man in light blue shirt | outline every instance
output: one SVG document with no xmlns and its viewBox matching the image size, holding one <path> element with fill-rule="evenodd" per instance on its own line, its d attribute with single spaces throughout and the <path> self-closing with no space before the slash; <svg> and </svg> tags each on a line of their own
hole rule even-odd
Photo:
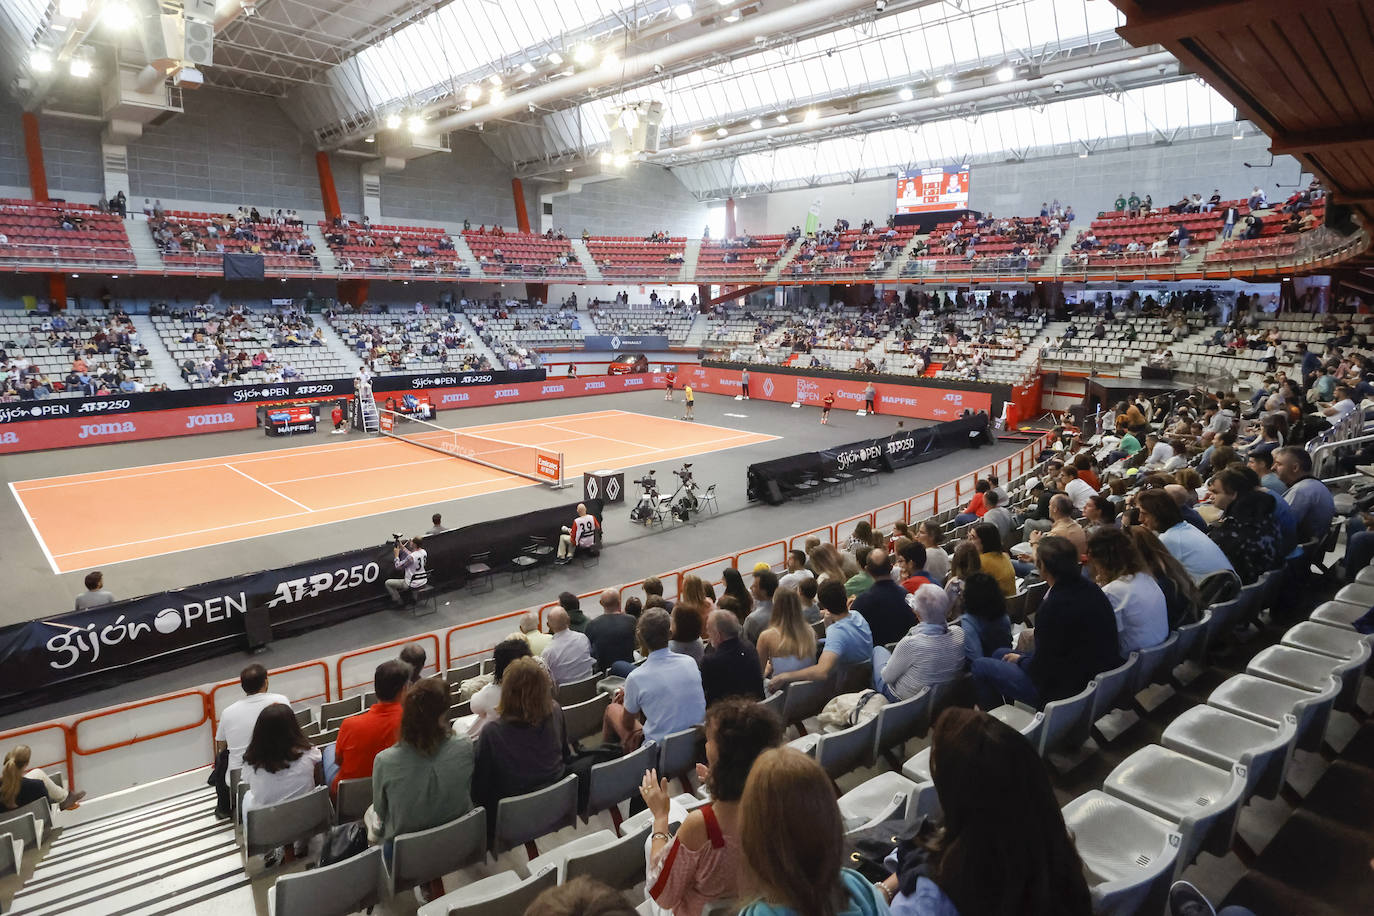
<svg viewBox="0 0 1374 916">
<path fill-rule="evenodd" d="M 1141 524 L 1155 531 L 1160 541 L 1196 582 L 1213 573 L 1222 570 L 1234 571 L 1234 567 L 1219 546 L 1206 535 L 1186 522 L 1175 499 L 1162 489 L 1147 489 L 1137 493 L 1136 502 Z"/>
<path fill-rule="evenodd" d="M 1303 448 L 1295 446 L 1284 446 L 1274 450 L 1274 468 L 1280 479 L 1288 488 L 1284 497 L 1295 515 L 1299 543 L 1326 537 L 1335 514 L 1334 499 L 1328 487 L 1322 481 L 1312 476 L 1312 456 Z"/>
<path fill-rule="evenodd" d="M 638 622 L 636 635 L 642 649 L 648 653 L 644 662 L 630 673 L 619 696 L 606 710 L 602 735 L 608 740 L 618 738 L 625 751 L 635 750 L 645 741 L 661 742 L 667 735 L 701 724 L 705 715 L 705 701 L 700 671 L 692 656 L 674 653 L 668 648 L 672 627 L 670 615 L 659 607 L 644 611 Z"/>
<path fill-rule="evenodd" d="M 826 626 L 825 640 L 817 663 L 806 668 L 776 675 L 769 682 L 769 689 L 776 691 L 792 681 L 823 681 L 836 673 L 836 678 L 842 678 L 845 669 L 872 661 L 873 639 L 868 623 L 862 615 L 849 612 L 849 600 L 842 583 L 830 579 L 821 585 L 818 595 L 822 619 Z"/>
</svg>

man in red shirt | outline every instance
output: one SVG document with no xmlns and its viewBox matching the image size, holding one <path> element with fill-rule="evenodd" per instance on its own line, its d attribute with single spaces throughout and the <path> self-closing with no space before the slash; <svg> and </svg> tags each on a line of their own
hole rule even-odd
<svg viewBox="0 0 1374 916">
<path fill-rule="evenodd" d="M 828 424 L 828 417 L 835 401 L 835 396 L 833 391 L 824 396 L 820 424 Z"/>
<path fill-rule="evenodd" d="M 378 699 L 365 712 L 347 718 L 341 723 L 335 745 L 335 761 L 339 769 L 330 784 L 331 794 L 336 796 L 339 782 L 344 779 L 365 778 L 372 776 L 374 760 L 377 754 L 396 743 L 399 735 L 402 713 L 402 700 L 412 672 L 411 666 L 396 658 L 377 666 L 374 676 L 374 688 Z"/>
<path fill-rule="evenodd" d="M 676 378 L 674 373 L 668 372 L 665 377 L 665 401 L 673 401 L 673 394 Z"/>
<path fill-rule="evenodd" d="M 344 434 L 346 431 L 344 427 L 344 413 L 341 403 L 337 403 L 331 412 L 331 419 L 334 425 L 333 434 Z"/>
</svg>

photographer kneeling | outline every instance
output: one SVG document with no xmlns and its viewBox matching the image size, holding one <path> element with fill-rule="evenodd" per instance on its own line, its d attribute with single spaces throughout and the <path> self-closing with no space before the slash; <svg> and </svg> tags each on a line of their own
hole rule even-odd
<svg viewBox="0 0 1374 916">
<path fill-rule="evenodd" d="M 594 549 L 596 544 L 596 534 L 600 524 L 596 518 L 589 514 L 585 504 L 577 504 L 577 516 L 570 527 L 564 527 L 560 538 L 556 562 L 560 565 L 570 563 L 577 548 Z"/>
<path fill-rule="evenodd" d="M 384 583 L 394 605 L 398 607 L 413 602 L 413 590 L 426 586 L 428 582 L 427 559 L 427 551 L 423 548 L 421 538 L 417 535 L 406 541 L 401 534 L 394 534 L 394 562 L 396 569 L 402 571 L 402 578 L 386 579 Z M 405 590 L 406 598 L 402 599 L 402 590 Z"/>
</svg>

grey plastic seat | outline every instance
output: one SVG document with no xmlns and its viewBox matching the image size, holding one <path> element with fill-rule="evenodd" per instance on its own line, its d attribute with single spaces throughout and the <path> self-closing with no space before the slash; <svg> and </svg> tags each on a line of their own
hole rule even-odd
<svg viewBox="0 0 1374 916">
<path fill-rule="evenodd" d="M 343 718 L 363 711 L 362 695 L 355 695 L 339 700 L 321 705 L 317 719 L 321 723 L 328 723 L 332 720 Z M 328 730 L 330 726 L 325 724 L 323 729 Z"/>
<path fill-rule="evenodd" d="M 918 783 L 900 774 L 888 771 L 879 774 L 840 796 L 838 804 L 847 831 L 868 823 L 897 815 L 905 809 L 906 802 L 920 788 Z"/>
<path fill-rule="evenodd" d="M 1078 694 L 1045 704 L 1040 728 L 1028 736 L 1036 746 L 1042 757 L 1059 748 L 1072 749 L 1081 746 L 1089 737 L 1092 724 L 1093 699 L 1097 688 L 1097 680 L 1091 680 Z"/>
<path fill-rule="evenodd" d="M 657 767 L 659 777 L 669 779 L 677 778 L 681 780 L 685 791 L 692 791 L 687 776 L 693 773 L 698 762 L 704 762 L 704 730 L 700 725 L 665 736 L 661 743 Z"/>
<path fill-rule="evenodd" d="M 766 695 L 761 705 L 772 710 L 780 717 L 782 716 L 785 702 L 785 691 L 779 691 Z"/>
<path fill-rule="evenodd" d="M 333 732 L 337 733 L 341 726 L 342 722 L 356 714 L 356 713 L 333 718 L 326 721 L 321 732 Z"/>
<path fill-rule="evenodd" d="M 1110 670 L 1099 673 L 1094 679 L 1098 687 L 1093 694 L 1089 722 L 1095 723 L 1112 710 L 1122 705 L 1123 693 L 1132 682 L 1140 661 L 1140 654 L 1133 651 L 1122 665 Z M 1127 694 L 1124 698 L 1128 703 L 1131 695 Z"/>
<path fill-rule="evenodd" d="M 247 811 L 244 817 L 244 851 L 247 856 L 261 855 L 282 846 L 309 839 L 332 827 L 334 814 L 327 787 L 320 786 L 303 795 L 274 805 Z"/>
<path fill-rule="evenodd" d="M 1139 657 L 1139 662 L 1129 684 L 1128 689 L 1132 697 L 1169 673 L 1164 667 L 1178 640 L 1178 634 L 1172 631 L 1164 642 L 1154 646 L 1136 650 Z"/>
<path fill-rule="evenodd" d="M 373 794 L 372 781 L 370 777 L 340 780 L 337 786 L 336 808 L 339 822 L 344 823 L 361 819 L 372 802 Z"/>
<path fill-rule="evenodd" d="M 612 841 L 597 848 L 586 848 L 571 851 L 564 861 L 561 871 L 561 881 L 567 881 L 585 875 L 624 892 L 644 881 L 643 849 L 652 825 L 646 825 L 617 839 L 611 834 Z"/>
<path fill-rule="evenodd" d="M 379 878 L 382 868 L 382 847 L 374 846 L 361 853 L 330 865 L 282 876 L 276 880 L 268 896 L 269 916 L 347 916 L 379 903 Z"/>
<path fill-rule="evenodd" d="M 569 705 L 563 705 L 562 709 L 567 737 L 570 741 L 577 742 L 588 737 L 602 732 L 605 712 L 612 700 L 609 694 L 601 693 L 583 702 Z"/>
<path fill-rule="evenodd" d="M 445 674 L 445 678 L 450 685 L 457 686 L 465 681 L 478 676 L 481 672 L 481 662 L 473 662 L 473 663 L 447 669 Z"/>
<path fill-rule="evenodd" d="M 557 885 L 557 870 L 549 867 L 523 880 L 512 871 L 502 872 L 469 884 L 418 908 L 417 916 L 511 916 L 523 913 L 544 890 Z"/>
<path fill-rule="evenodd" d="M 22 869 L 22 862 L 23 852 L 26 844 L 22 836 L 16 836 L 14 832 L 0 832 L 0 878 L 13 874 L 18 874 Z M 32 822 L 31 816 L 26 816 L 26 820 Z"/>
<path fill-rule="evenodd" d="M 1304 689 L 1315 691 L 1322 689 L 1328 676 L 1333 675 L 1342 681 L 1342 689 L 1337 701 L 1338 708 L 1348 708 L 1357 695 L 1363 670 L 1371 655 L 1371 647 L 1366 641 L 1356 647 L 1355 655 L 1343 660 L 1281 645 L 1268 647 L 1255 655 L 1247 666 L 1246 673 L 1264 677 Z"/>
<path fill-rule="evenodd" d="M 787 684 L 784 693 L 783 708 L 781 714 L 785 724 L 794 725 L 804 731 L 803 723 L 805 719 L 818 715 L 823 710 L 826 703 L 834 694 L 834 690 L 828 681 L 796 681 Z"/>
<path fill-rule="evenodd" d="M 1335 595 L 1334 600 L 1363 606 L 1366 610 L 1374 605 L 1374 584 L 1361 583 L 1357 581 L 1346 585 L 1339 589 Z"/>
<path fill-rule="evenodd" d="M 990 710 L 989 715 L 1017 730 L 1035 745 L 1037 740 L 1044 722 L 1045 713 L 1032 711 L 1014 705 L 1004 705 Z M 931 748 L 927 746 L 904 762 L 900 772 L 904 778 L 919 783 L 928 783 L 932 781 L 929 761 Z"/>
<path fill-rule="evenodd" d="M 601 676 L 595 674 L 583 680 L 559 685 L 556 692 L 559 703 L 563 706 L 575 705 L 591 699 L 597 695 L 597 683 L 601 680 Z"/>
<path fill-rule="evenodd" d="M 1214 646 L 1218 644 L 1222 636 L 1242 619 L 1245 613 L 1245 608 L 1241 599 L 1234 599 L 1230 601 L 1213 604 L 1209 609 L 1212 614 L 1207 631 L 1206 641 L 1209 646 Z"/>
<path fill-rule="evenodd" d="M 578 803 L 576 774 L 569 774 L 557 783 L 540 790 L 523 795 L 504 798 L 498 803 L 492 851 L 497 854 L 523 844 L 531 858 L 539 855 L 534 841 L 547 833 L 576 824 Z"/>
<path fill-rule="evenodd" d="M 1066 805 L 1062 813 L 1084 867 L 1095 916 L 1132 916 L 1137 913 L 1160 913 L 1178 865 L 1178 854 L 1182 839 L 1174 824 L 1132 804 L 1097 790 L 1090 790 Z"/>
<path fill-rule="evenodd" d="M 876 760 L 892 748 L 905 744 L 910 739 L 924 734 L 928 731 L 931 706 L 934 692 L 930 687 L 923 687 L 914 696 L 897 702 L 884 705 L 878 714 L 872 759 Z"/>
<path fill-rule="evenodd" d="M 833 780 L 862 765 L 870 763 L 877 731 L 877 717 L 875 716 L 859 724 L 840 731 L 820 734 L 815 751 L 815 759 Z"/>
<path fill-rule="evenodd" d="M 1174 824 L 1180 836 L 1180 865 L 1187 866 L 1204 849 L 1216 855 L 1225 855 L 1232 845 L 1239 807 L 1247 791 L 1245 766 L 1238 764 L 1230 770 L 1221 769 L 1156 745 L 1148 745 L 1130 756 L 1115 768 L 1104 782 L 1103 789 L 1106 793 L 1151 812 Z"/>
<path fill-rule="evenodd" d="M 1165 663 L 1165 670 L 1170 672 L 1185 661 L 1201 661 L 1205 655 L 1207 643 L 1207 637 L 1213 613 L 1210 608 L 1204 610 L 1202 616 L 1197 622 L 1181 626 L 1176 632 L 1178 636 Z"/>
<path fill-rule="evenodd" d="M 1348 660 L 1359 654 L 1361 644 L 1368 643 L 1370 638 L 1352 631 L 1340 629 L 1311 621 L 1303 621 L 1291 627 L 1281 639 L 1281 645 L 1288 646 L 1342 660 Z"/>
<path fill-rule="evenodd" d="M 1354 581 L 1359 584 L 1374 585 L 1374 565 L 1363 567 L 1358 571 Z"/>
<path fill-rule="evenodd" d="M 646 771 L 656 766 L 660 750 L 657 744 L 646 741 L 640 748 L 619 758 L 594 765 L 588 774 L 589 784 L 586 803 L 581 812 L 585 820 L 602 811 L 609 811 L 618 835 L 622 818 L 618 804 L 636 796 Z"/>
<path fill-rule="evenodd" d="M 395 840 L 391 862 L 386 870 L 386 885 L 390 896 L 485 860 L 487 838 L 485 809 L 479 806 L 453 821 L 424 830 L 398 835 Z"/>
<path fill-rule="evenodd" d="M 41 846 L 46 832 L 45 825 L 32 812 L 26 811 L 20 813 L 11 811 L 0 824 L 0 833 L 11 838 L 11 840 L 20 844 L 20 859 L 24 849 L 34 849 Z"/>
<path fill-rule="evenodd" d="M 1208 705 L 1278 728 L 1285 715 L 1291 714 L 1296 718 L 1297 735 L 1296 744 L 1299 749 L 1311 751 L 1319 750 L 1332 708 L 1341 690 L 1341 681 L 1334 676 L 1329 678 L 1325 689 L 1320 692 L 1309 691 L 1251 675 L 1235 675 L 1217 687 L 1207 699 Z"/>
<path fill-rule="evenodd" d="M 1161 739 L 1163 746 L 1220 768 L 1228 768 L 1238 763 L 1246 764 L 1247 770 L 1248 792 L 1273 799 L 1283 786 L 1296 737 L 1297 719 L 1290 713 L 1278 729 L 1208 705 L 1200 705 L 1191 708 L 1174 719 L 1164 731 Z"/>
<path fill-rule="evenodd" d="M 1318 606 L 1311 614 L 1309 620 L 1329 626 L 1354 631 L 1353 623 L 1366 614 L 1370 608 L 1338 601 L 1328 601 Z"/>
</svg>

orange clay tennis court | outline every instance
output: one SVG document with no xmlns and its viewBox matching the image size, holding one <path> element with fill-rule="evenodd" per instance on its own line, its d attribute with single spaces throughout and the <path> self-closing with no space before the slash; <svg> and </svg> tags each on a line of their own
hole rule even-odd
<svg viewBox="0 0 1374 916">
<path fill-rule="evenodd" d="M 439 503 L 451 500 L 535 485 L 526 479 L 385 437 L 15 482 L 10 485 L 55 573 L 68 572 Z M 574 482 L 583 471 L 626 468 L 769 441 L 779 437 L 613 410 L 461 428 L 466 432 L 564 452 L 565 478 Z"/>
</svg>

